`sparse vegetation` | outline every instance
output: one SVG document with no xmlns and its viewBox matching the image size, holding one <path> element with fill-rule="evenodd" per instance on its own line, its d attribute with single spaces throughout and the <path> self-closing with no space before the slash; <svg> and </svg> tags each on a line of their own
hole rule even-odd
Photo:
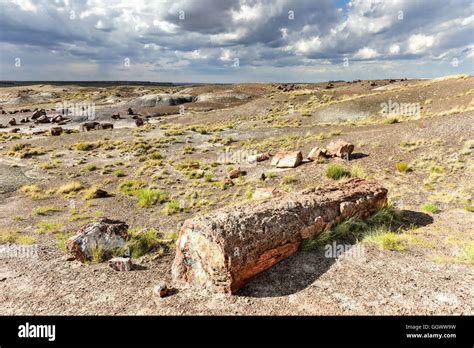
<svg viewBox="0 0 474 348">
<path fill-rule="evenodd" d="M 439 212 L 440 211 L 439 207 L 432 203 L 426 203 L 421 206 L 421 210 L 427 213 L 431 213 L 434 214 Z"/>
<path fill-rule="evenodd" d="M 335 180 L 339 180 L 343 178 L 347 178 L 351 176 L 351 174 L 346 168 L 341 165 L 335 164 L 331 164 L 327 167 L 326 172 L 326 176 L 331 179 Z"/>
<path fill-rule="evenodd" d="M 403 173 L 407 172 L 409 169 L 408 163 L 406 162 L 399 162 L 397 163 L 396 164 L 396 168 L 398 172 Z"/>
</svg>

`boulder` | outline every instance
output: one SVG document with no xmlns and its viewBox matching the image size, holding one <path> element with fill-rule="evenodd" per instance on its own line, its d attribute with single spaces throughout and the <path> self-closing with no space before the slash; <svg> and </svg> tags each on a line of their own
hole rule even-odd
<svg viewBox="0 0 474 348">
<path fill-rule="evenodd" d="M 128 115 L 134 115 L 134 112 L 132 108 L 130 106 L 127 110 Z"/>
<path fill-rule="evenodd" d="M 320 158 L 326 157 L 327 151 L 326 149 L 322 149 L 318 147 L 314 147 L 309 153 L 307 157 L 308 159 L 312 161 L 316 161 Z"/>
<path fill-rule="evenodd" d="M 11 118 L 8 123 L 9 123 L 9 125 L 13 126 L 17 125 L 16 119 L 15 118 Z"/>
<path fill-rule="evenodd" d="M 260 202 L 246 203 L 240 206 L 226 207 L 204 216 L 199 216 L 186 220 L 180 230 L 172 272 L 173 280 L 188 282 L 215 292 L 234 293 L 253 277 L 294 253 L 299 247 L 302 240 L 314 236 L 347 218 L 354 216 L 365 218 L 387 203 L 387 190 L 377 183 L 360 179 L 352 179 L 343 183 L 334 183 L 326 187 L 309 189 L 296 193 L 288 193 L 279 198 Z"/>
<path fill-rule="evenodd" d="M 100 248 L 105 257 L 109 257 L 112 252 L 118 248 L 124 246 L 126 238 L 128 237 L 128 225 L 124 222 L 118 220 L 114 220 L 103 217 L 94 222 L 88 223 L 79 230 L 78 234 L 68 239 L 66 245 L 67 250 L 77 259 L 83 262 L 92 258 L 92 253 L 96 248 Z"/>
<path fill-rule="evenodd" d="M 60 136 L 63 132 L 63 131 L 62 127 L 52 127 L 50 131 L 51 135 L 54 136 Z"/>
<path fill-rule="evenodd" d="M 343 140 L 339 139 L 339 140 L 329 143 L 326 148 L 328 156 L 337 157 L 343 158 L 349 161 L 350 157 L 350 156 L 354 149 L 354 145 Z"/>
<path fill-rule="evenodd" d="M 129 258 L 120 257 L 116 257 L 111 259 L 108 261 L 108 266 L 117 271 L 130 271 L 133 269 L 133 265 L 131 259 Z"/>
<path fill-rule="evenodd" d="M 115 120 L 121 119 L 120 113 L 114 113 L 116 114 L 112 114 L 111 118 Z"/>
<path fill-rule="evenodd" d="M 302 163 L 303 157 L 301 152 L 299 151 L 279 151 L 273 156 L 272 160 L 271 165 L 275 166 L 278 168 L 291 168 L 296 167 Z"/>
</svg>

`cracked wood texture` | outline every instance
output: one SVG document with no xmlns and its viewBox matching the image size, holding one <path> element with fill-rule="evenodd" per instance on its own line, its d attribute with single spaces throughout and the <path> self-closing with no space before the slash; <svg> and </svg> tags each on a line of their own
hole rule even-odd
<svg viewBox="0 0 474 348">
<path fill-rule="evenodd" d="M 186 281 L 217 292 L 235 293 L 246 281 L 297 251 L 303 239 L 312 237 L 346 218 L 353 216 L 367 217 L 380 207 L 387 204 L 387 190 L 377 183 L 360 179 L 352 179 L 345 182 L 338 182 L 322 188 L 307 189 L 301 192 L 289 194 L 270 200 L 221 209 L 205 216 L 201 216 L 186 220 L 180 231 L 172 273 L 175 280 Z"/>
</svg>

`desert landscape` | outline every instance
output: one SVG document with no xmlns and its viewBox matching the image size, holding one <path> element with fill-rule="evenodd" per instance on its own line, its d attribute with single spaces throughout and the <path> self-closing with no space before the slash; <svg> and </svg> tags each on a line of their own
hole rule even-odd
<svg viewBox="0 0 474 348">
<path fill-rule="evenodd" d="M 182 84 L 91 82 L 3 82 L 0 88 L 0 247 L 3 253 L 15 250 L 34 252 L 34 257 L 1 257 L 0 262 L 0 304 L 4 315 L 76 315 L 93 314 L 116 315 L 354 315 L 473 314 L 474 240 L 473 222 L 474 160 L 474 76 L 454 75 L 439 78 L 335 81 L 307 84 L 252 83 L 240 84 Z M 294 253 L 252 277 L 231 294 L 211 291 L 171 276 L 179 235 L 186 220 L 208 216 L 217 211 L 251 212 L 261 205 L 272 207 L 287 197 L 297 197 L 304 189 L 355 186 L 371 181 L 387 189 L 387 203 L 365 219 L 351 218 L 336 222 L 298 243 Z M 83 227 L 109 219 L 121 221 L 125 233 L 113 247 L 104 239 L 87 253 L 76 248 L 88 241 L 74 239 Z M 340 246 L 346 248 L 335 256 L 326 253 Z"/>
</svg>

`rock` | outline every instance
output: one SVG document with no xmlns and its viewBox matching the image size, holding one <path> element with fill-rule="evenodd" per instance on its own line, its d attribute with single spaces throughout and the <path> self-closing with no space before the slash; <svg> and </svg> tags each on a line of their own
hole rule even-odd
<svg viewBox="0 0 474 348">
<path fill-rule="evenodd" d="M 79 128 L 81 132 L 93 130 L 100 124 L 97 122 L 87 122 L 80 124 Z"/>
<path fill-rule="evenodd" d="M 298 193 L 284 194 L 281 198 L 260 202 L 245 203 L 239 206 L 227 207 L 215 211 L 207 215 L 199 216 L 186 220 L 180 230 L 176 248 L 176 253 L 172 268 L 173 280 L 189 282 L 216 292 L 234 293 L 253 277 L 294 253 L 299 247 L 303 239 L 312 237 L 342 220 L 354 216 L 365 218 L 387 203 L 387 190 L 377 183 L 359 179 L 352 179 L 343 183 L 335 183 L 322 188 L 307 189 Z"/>
<path fill-rule="evenodd" d="M 61 116 L 63 115 L 57 114 L 59 115 L 55 115 L 51 120 L 52 123 L 58 123 L 64 120 L 65 119 Z"/>
<path fill-rule="evenodd" d="M 128 225 L 122 221 L 109 219 L 104 217 L 94 222 L 88 223 L 79 230 L 78 234 L 68 239 L 66 245 L 67 250 L 79 260 L 83 262 L 92 258 L 93 251 L 97 248 L 101 249 L 105 257 L 110 257 L 111 252 L 118 248 L 123 246 L 128 235 Z"/>
<path fill-rule="evenodd" d="M 113 258 L 108 261 L 108 265 L 113 269 L 117 271 L 130 271 L 133 269 L 133 265 L 131 259 L 129 258 L 120 257 L 117 257 Z"/>
<path fill-rule="evenodd" d="M 17 133 L 21 130 L 18 128 L 14 128 L 9 131 L 12 133 Z"/>
<path fill-rule="evenodd" d="M 46 116 L 44 115 L 40 116 L 35 120 L 35 123 L 50 123 L 50 119 Z"/>
<path fill-rule="evenodd" d="M 271 198 L 278 197 L 288 193 L 288 192 L 285 191 L 274 187 L 265 187 L 263 188 L 256 188 L 256 189 L 253 194 L 252 198 L 256 200 L 266 199 Z"/>
<path fill-rule="evenodd" d="M 278 168 L 291 168 L 296 167 L 300 164 L 302 163 L 303 157 L 301 152 L 299 151 L 278 151 L 272 159 L 271 165 L 275 166 Z"/>
<path fill-rule="evenodd" d="M 234 179 L 240 177 L 242 173 L 240 169 L 240 167 L 236 168 L 227 173 L 227 177 L 230 179 Z"/>
<path fill-rule="evenodd" d="M 271 154 L 267 152 L 268 153 L 262 153 L 254 155 L 249 156 L 247 157 L 247 161 L 250 163 L 254 163 L 263 161 L 268 160 L 271 156 Z"/>
<path fill-rule="evenodd" d="M 350 156 L 354 149 L 354 145 L 343 140 L 339 140 L 329 143 L 326 148 L 328 155 L 334 157 L 339 157 L 348 160 L 350 159 Z"/>
<path fill-rule="evenodd" d="M 0 124 L 0 129 L 2 128 L 6 128 L 8 127 L 2 124 Z"/>
<path fill-rule="evenodd" d="M 320 158 L 326 157 L 327 150 L 326 149 L 322 149 L 318 147 L 314 147 L 310 152 L 307 157 L 308 159 L 312 161 L 316 161 Z"/>
<path fill-rule="evenodd" d="M 184 103 L 193 102 L 193 96 L 184 94 L 148 94 L 150 95 L 145 95 L 137 98 L 133 100 L 130 104 L 134 107 L 138 108 L 145 107 L 153 107 L 167 105 L 179 105 Z"/>
<path fill-rule="evenodd" d="M 139 127 L 144 125 L 144 120 L 141 118 L 136 118 L 135 121 L 136 126 Z"/>
<path fill-rule="evenodd" d="M 100 130 L 113 129 L 114 127 L 112 123 L 99 123 L 96 127 L 96 129 Z"/>
<path fill-rule="evenodd" d="M 334 84 L 332 83 L 328 83 L 325 88 L 326 89 L 330 89 L 334 88 Z"/>
<path fill-rule="evenodd" d="M 27 116 L 26 118 L 22 118 L 20 121 L 20 123 L 28 123 L 29 122 L 29 118 Z"/>
<path fill-rule="evenodd" d="M 9 125 L 13 126 L 17 125 L 16 119 L 15 118 L 11 118 L 8 123 L 9 123 Z"/>
<path fill-rule="evenodd" d="M 229 178 L 225 178 L 224 180 L 223 187 L 221 187 L 225 190 L 230 187 L 234 186 L 234 182 Z"/>
<path fill-rule="evenodd" d="M 53 136 L 60 136 L 63 132 L 63 131 L 62 127 L 52 127 L 50 131 L 52 137 Z"/>
<path fill-rule="evenodd" d="M 169 295 L 170 295 L 170 290 L 165 282 L 160 282 L 154 287 L 153 292 L 155 295 L 160 297 L 161 298 L 165 297 Z"/>
<path fill-rule="evenodd" d="M 376 82 L 372 82 L 371 81 L 370 86 L 374 87 L 378 85 L 377 84 Z"/>
<path fill-rule="evenodd" d="M 134 112 L 132 108 L 130 107 L 127 109 L 128 115 L 134 115 Z"/>
<path fill-rule="evenodd" d="M 115 120 L 117 120 L 121 119 L 120 113 L 114 113 L 116 114 L 112 114 L 111 118 Z"/>
<path fill-rule="evenodd" d="M 38 118 L 42 116 L 46 116 L 46 112 L 45 109 L 39 109 L 41 110 L 37 110 L 32 113 L 31 118 L 32 120 L 36 120 Z"/>
<path fill-rule="evenodd" d="M 109 193 L 103 189 L 97 188 L 91 193 L 90 198 L 92 199 L 96 199 L 109 197 Z"/>
</svg>

